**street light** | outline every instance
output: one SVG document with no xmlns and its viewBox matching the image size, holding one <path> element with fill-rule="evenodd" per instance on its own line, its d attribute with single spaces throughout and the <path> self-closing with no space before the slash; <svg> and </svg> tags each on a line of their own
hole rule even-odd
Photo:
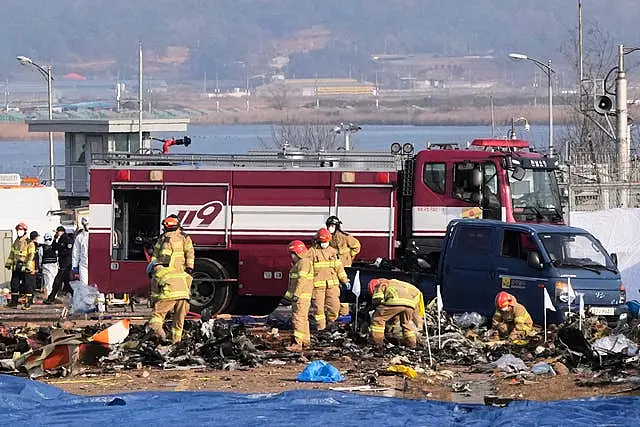
<svg viewBox="0 0 640 427">
<path fill-rule="evenodd" d="M 344 147 L 345 151 L 349 151 L 351 149 L 350 144 L 350 134 L 355 133 L 362 129 L 361 127 L 353 123 L 341 123 L 333 128 L 333 132 L 338 135 L 343 133 L 345 138 L 345 143 Z"/>
<path fill-rule="evenodd" d="M 520 53 L 509 53 L 509 57 L 513 60 L 528 60 L 532 62 L 548 76 L 548 99 L 549 121 L 549 136 L 548 149 L 549 155 L 553 155 L 553 106 L 552 95 L 553 97 L 552 88 L 552 74 L 556 72 L 551 66 L 551 60 L 548 60 L 547 64 L 539 60 Z"/>
<path fill-rule="evenodd" d="M 52 84 L 53 78 L 51 65 L 47 65 L 44 67 L 35 62 L 31 58 L 24 56 L 16 56 L 17 61 L 26 66 L 30 65 L 36 68 L 47 81 L 48 101 L 48 116 L 49 120 L 53 120 L 52 97 Z M 49 185 L 54 187 L 55 183 L 54 149 L 53 132 L 50 129 L 49 134 Z"/>
</svg>

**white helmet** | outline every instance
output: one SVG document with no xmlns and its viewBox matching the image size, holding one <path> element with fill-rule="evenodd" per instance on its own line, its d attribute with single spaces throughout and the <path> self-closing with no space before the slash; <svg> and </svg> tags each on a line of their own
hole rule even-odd
<svg viewBox="0 0 640 427">
<path fill-rule="evenodd" d="M 89 223 L 89 219 L 86 217 L 82 217 L 81 222 L 82 225 L 88 225 Z"/>
<path fill-rule="evenodd" d="M 43 238 L 45 242 L 49 241 L 53 241 L 53 237 L 51 233 L 48 232 L 44 234 L 44 238 Z"/>
</svg>

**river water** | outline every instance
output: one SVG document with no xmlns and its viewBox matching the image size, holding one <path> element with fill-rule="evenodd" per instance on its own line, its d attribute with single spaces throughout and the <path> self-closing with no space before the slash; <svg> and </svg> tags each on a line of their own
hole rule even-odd
<svg viewBox="0 0 640 427">
<path fill-rule="evenodd" d="M 454 142 L 463 144 L 477 138 L 491 137 L 491 126 L 421 126 L 399 125 L 366 125 L 358 132 L 350 137 L 355 151 L 387 151 L 394 141 L 414 143 L 417 151 L 425 147 L 428 142 L 437 143 Z M 272 133 L 278 128 L 271 125 L 189 125 L 188 133 L 192 140 L 191 147 L 172 147 L 172 153 L 245 153 L 251 150 L 262 150 L 273 141 Z M 44 140 L 18 141 L 0 141 L 0 173 L 19 173 L 24 176 L 38 175 L 39 169 L 33 166 L 48 164 L 48 145 L 45 134 Z M 543 151 L 547 141 L 548 128 L 543 126 L 533 126 L 530 132 L 521 136 Z M 64 142 L 60 139 L 55 141 L 55 164 L 64 164 Z M 504 137 L 508 131 L 507 127 L 496 128 L 495 134 L 500 137 Z M 181 136 L 174 133 L 152 135 L 159 138 Z M 159 147 L 161 143 L 154 143 Z"/>
</svg>

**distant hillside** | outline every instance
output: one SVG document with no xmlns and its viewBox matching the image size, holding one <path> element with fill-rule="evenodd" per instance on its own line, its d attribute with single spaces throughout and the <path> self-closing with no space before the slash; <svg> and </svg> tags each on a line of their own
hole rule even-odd
<svg viewBox="0 0 640 427">
<path fill-rule="evenodd" d="M 290 76 L 344 76 L 350 73 L 355 77 L 371 71 L 373 65 L 369 58 L 372 53 L 406 54 L 419 53 L 442 55 L 494 54 L 502 59 L 507 52 L 516 50 L 546 58 L 561 59 L 560 48 L 569 38 L 576 25 L 577 1 L 557 0 L 328 0 L 316 1 L 286 0 L 59 0 L 4 1 L 0 9 L 0 79 L 13 78 L 20 71 L 14 59 L 17 54 L 31 56 L 44 62 L 51 61 L 61 71 L 80 71 L 90 74 L 130 76 L 135 73 L 137 40 L 144 40 L 149 73 L 198 77 L 206 72 L 224 77 L 261 73 L 270 70 L 269 64 L 283 67 Z M 640 15 L 640 3 L 636 0 L 617 0 L 613 1 L 583 0 L 585 21 L 595 21 L 617 39 L 629 45 L 640 44 L 640 35 L 636 30 Z"/>
</svg>

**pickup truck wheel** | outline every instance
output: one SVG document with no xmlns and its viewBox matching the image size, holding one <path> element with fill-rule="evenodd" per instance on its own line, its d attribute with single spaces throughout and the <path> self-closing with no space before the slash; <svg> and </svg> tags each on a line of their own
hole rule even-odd
<svg viewBox="0 0 640 427">
<path fill-rule="evenodd" d="M 230 284 L 215 284 L 210 280 L 221 279 L 228 279 L 230 275 L 225 267 L 217 261 L 206 258 L 197 258 L 195 261 L 190 303 L 192 311 L 199 313 L 206 308 L 212 315 L 222 313 L 228 306 L 231 300 L 232 294 L 232 288 Z"/>
</svg>

